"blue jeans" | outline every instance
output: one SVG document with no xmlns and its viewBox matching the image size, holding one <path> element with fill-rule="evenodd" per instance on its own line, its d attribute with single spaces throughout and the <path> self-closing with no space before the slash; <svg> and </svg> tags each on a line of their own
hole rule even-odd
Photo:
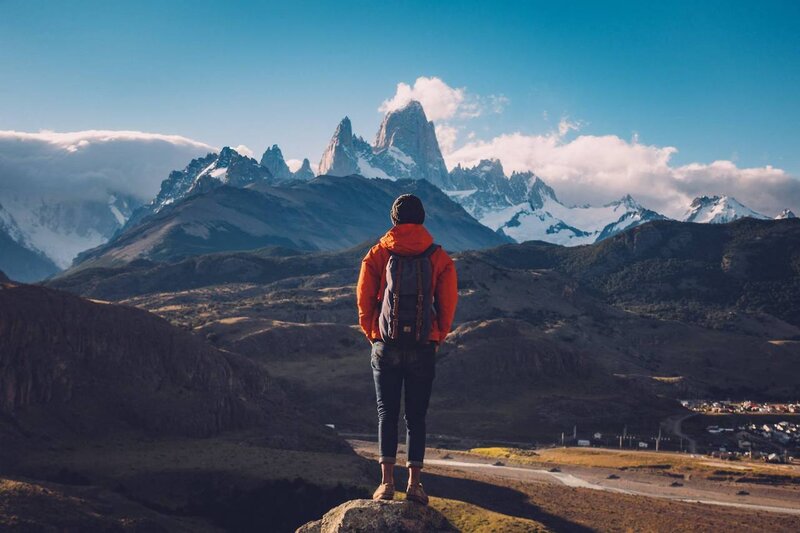
<svg viewBox="0 0 800 533">
<path fill-rule="evenodd" d="M 435 372 L 435 343 L 429 343 L 418 347 L 404 348 L 388 345 L 381 341 L 375 341 L 372 346 L 371 363 L 375 385 L 377 402 L 380 463 L 395 464 L 398 442 L 398 423 L 402 390 L 405 389 L 405 413 L 408 466 L 423 466 L 426 442 L 426 418 Z"/>
</svg>

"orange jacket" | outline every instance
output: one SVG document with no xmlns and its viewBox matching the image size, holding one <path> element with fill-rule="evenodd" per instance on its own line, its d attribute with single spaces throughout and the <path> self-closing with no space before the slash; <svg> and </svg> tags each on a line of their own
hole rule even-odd
<svg viewBox="0 0 800 533">
<path fill-rule="evenodd" d="M 386 286 L 386 276 L 385 271 L 390 255 L 389 250 L 401 255 L 418 255 L 425 251 L 433 242 L 433 238 L 422 224 L 400 224 L 391 228 L 367 254 L 362 261 L 357 288 L 357 300 L 360 326 L 369 340 L 381 339 L 378 320 L 381 308 L 381 302 Z M 450 331 L 457 303 L 457 277 L 453 261 L 443 249 L 439 248 L 431 257 L 433 272 L 433 291 L 436 314 L 432 325 L 429 341 L 442 342 Z"/>
</svg>

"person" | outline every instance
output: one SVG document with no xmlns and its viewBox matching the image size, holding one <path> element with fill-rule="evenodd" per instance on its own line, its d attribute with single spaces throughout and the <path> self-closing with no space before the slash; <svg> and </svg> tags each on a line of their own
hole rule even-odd
<svg viewBox="0 0 800 533">
<path fill-rule="evenodd" d="M 421 200 L 414 195 L 406 194 L 397 198 L 392 205 L 390 215 L 393 226 L 367 254 L 362 261 L 357 288 L 357 301 L 360 326 L 371 344 L 371 363 L 376 393 L 378 417 L 378 442 L 382 479 L 372 498 L 376 500 L 391 500 L 394 496 L 394 469 L 398 444 L 398 422 L 402 389 L 405 393 L 404 405 L 405 411 L 408 478 L 407 499 L 427 506 L 428 499 L 421 482 L 426 440 L 426 418 L 435 372 L 435 358 L 438 348 L 450 331 L 457 303 L 457 278 L 454 262 L 440 246 L 434 244 L 433 238 L 424 226 L 425 212 Z"/>
</svg>

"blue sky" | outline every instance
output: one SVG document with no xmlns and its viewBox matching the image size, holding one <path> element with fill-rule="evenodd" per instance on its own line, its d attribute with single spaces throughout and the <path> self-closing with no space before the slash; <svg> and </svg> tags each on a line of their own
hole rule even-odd
<svg viewBox="0 0 800 533">
<path fill-rule="evenodd" d="M 349 114 L 357 132 L 372 140 L 380 120 L 379 105 L 394 94 L 397 82 L 413 83 L 420 76 L 435 77 L 477 99 L 502 95 L 507 101 L 500 113 L 485 111 L 478 118 L 452 120 L 460 134 L 456 145 L 513 132 L 536 136 L 554 130 L 564 116 L 582 125 L 574 135 L 613 135 L 660 147 L 677 147 L 671 165 L 731 159 L 739 168 L 771 165 L 800 176 L 800 37 L 800 2 L 345 2 L 79 1 L 0 0 L 0 131 L 120 129 L 179 134 L 216 146 L 246 144 L 259 156 L 266 146 L 278 142 L 289 159 L 307 156 L 316 163 L 339 119 Z"/>
</svg>

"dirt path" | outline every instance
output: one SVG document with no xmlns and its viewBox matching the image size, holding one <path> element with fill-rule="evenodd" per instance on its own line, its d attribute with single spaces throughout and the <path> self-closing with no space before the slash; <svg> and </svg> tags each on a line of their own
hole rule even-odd
<svg viewBox="0 0 800 533">
<path fill-rule="evenodd" d="M 696 454 L 697 452 L 696 440 L 686 434 L 682 430 L 682 425 L 685 420 L 697 416 L 697 413 L 692 413 L 685 415 L 680 415 L 668 418 L 664 422 L 666 429 L 674 435 L 687 441 L 688 449 L 691 454 Z"/>
</svg>

